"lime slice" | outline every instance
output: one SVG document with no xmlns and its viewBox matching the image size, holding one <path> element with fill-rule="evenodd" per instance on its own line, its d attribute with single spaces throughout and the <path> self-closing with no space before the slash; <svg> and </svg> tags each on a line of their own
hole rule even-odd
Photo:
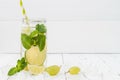
<svg viewBox="0 0 120 80">
<path fill-rule="evenodd" d="M 32 65 L 28 64 L 28 69 L 30 73 L 36 75 L 44 72 L 45 69 L 44 66 Z"/>
<path fill-rule="evenodd" d="M 25 27 L 22 29 L 22 33 L 29 35 L 31 32 L 31 28 L 29 27 Z"/>
<path fill-rule="evenodd" d="M 29 64 L 36 65 L 43 65 L 46 58 L 46 47 L 44 50 L 40 51 L 38 46 L 32 46 L 31 48 L 26 51 L 26 59 Z"/>
</svg>

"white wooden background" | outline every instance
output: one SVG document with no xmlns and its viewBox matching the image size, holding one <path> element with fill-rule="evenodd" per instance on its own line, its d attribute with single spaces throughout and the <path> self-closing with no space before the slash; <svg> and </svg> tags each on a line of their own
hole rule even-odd
<svg viewBox="0 0 120 80">
<path fill-rule="evenodd" d="M 38 19 L 45 18 L 47 21 L 46 26 L 47 24 L 48 34 L 48 52 L 51 53 L 61 52 L 68 53 L 116 53 L 120 53 L 120 4 L 120 0 L 23 0 L 26 9 L 29 17 Z M 19 0 L 0 0 L 0 53 L 18 53 L 20 50 L 20 40 L 21 20 L 22 16 L 20 7 L 19 6 Z"/>
</svg>

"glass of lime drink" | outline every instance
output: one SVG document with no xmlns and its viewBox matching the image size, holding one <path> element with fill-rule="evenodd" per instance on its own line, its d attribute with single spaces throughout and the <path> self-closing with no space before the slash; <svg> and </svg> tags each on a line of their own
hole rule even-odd
<svg viewBox="0 0 120 80">
<path fill-rule="evenodd" d="M 27 65 L 24 70 L 30 72 L 31 74 L 36 75 L 44 72 L 45 68 L 46 55 L 47 51 L 46 38 L 46 34 L 47 32 L 45 24 L 46 21 L 44 20 L 29 20 L 29 24 L 27 24 L 25 23 L 25 19 L 23 19 L 23 25 L 21 33 L 21 57 L 24 57 L 26 62 L 27 62 Z"/>
</svg>

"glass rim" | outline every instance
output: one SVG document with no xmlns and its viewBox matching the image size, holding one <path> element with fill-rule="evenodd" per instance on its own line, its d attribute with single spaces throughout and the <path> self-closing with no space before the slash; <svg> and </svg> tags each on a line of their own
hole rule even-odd
<svg viewBox="0 0 120 80">
<path fill-rule="evenodd" d="M 28 19 L 29 23 L 46 23 L 46 19 L 42 19 L 44 18 L 40 19 Z M 25 17 L 24 19 L 23 17 L 22 22 L 25 23 L 26 21 Z"/>
</svg>

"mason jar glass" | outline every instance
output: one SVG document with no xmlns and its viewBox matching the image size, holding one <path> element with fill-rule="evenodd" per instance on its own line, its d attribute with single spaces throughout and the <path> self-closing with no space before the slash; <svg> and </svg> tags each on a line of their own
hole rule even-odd
<svg viewBox="0 0 120 80">
<path fill-rule="evenodd" d="M 27 63 L 27 67 L 23 70 L 25 70 L 31 73 L 32 74 L 36 75 L 37 74 L 43 73 L 45 68 L 45 63 L 47 50 L 46 39 L 46 32 L 47 32 L 45 24 L 46 21 L 44 20 L 29 20 L 29 24 L 26 24 L 26 22 L 24 18 L 23 20 L 23 24 L 21 32 L 21 57 L 23 57 Z"/>
</svg>

